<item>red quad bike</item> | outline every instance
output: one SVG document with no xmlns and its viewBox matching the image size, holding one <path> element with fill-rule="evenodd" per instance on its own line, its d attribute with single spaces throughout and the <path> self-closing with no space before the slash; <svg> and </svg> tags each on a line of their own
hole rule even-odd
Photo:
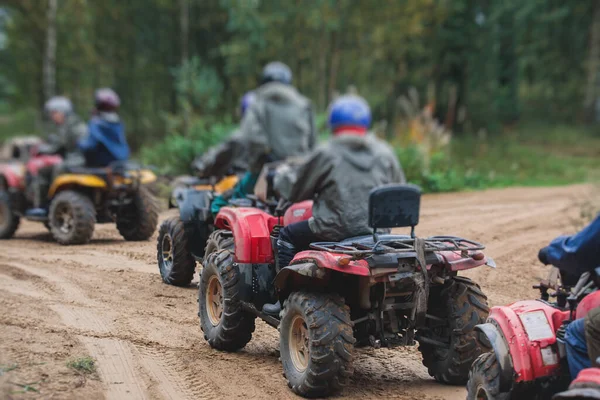
<svg viewBox="0 0 600 400">
<path fill-rule="evenodd" d="M 369 220 L 374 234 L 348 239 L 338 243 L 312 243 L 311 250 L 299 252 L 288 267 L 276 265 L 276 243 L 281 226 L 308 219 L 311 214 L 311 201 L 279 208 L 276 217 L 254 208 L 223 208 L 215 219 L 216 230 L 210 236 L 199 287 L 199 317 L 204 336 L 211 346 L 220 350 L 235 351 L 244 347 L 251 339 L 257 316 L 280 331 L 280 357 L 288 384 L 295 393 L 308 397 L 329 395 L 344 388 L 353 372 L 354 346 L 392 347 L 414 345 L 417 340 L 429 373 L 438 381 L 453 384 L 465 384 L 471 363 L 486 349 L 479 341 L 474 326 L 484 322 L 488 314 L 487 299 L 477 284 L 467 278 L 458 276 L 458 272 L 483 265 L 495 266 L 481 251 L 485 246 L 466 239 L 450 236 L 440 236 L 423 239 L 413 236 L 419 218 L 420 188 L 410 185 L 379 187 L 370 193 Z M 283 309 L 278 317 L 262 313 L 263 304 L 282 301 Z M 377 234 L 379 228 L 412 227 L 412 235 Z"/>
<path fill-rule="evenodd" d="M 507 306 L 493 307 L 486 323 L 477 326 L 476 330 L 482 333 L 492 350 L 480 356 L 472 365 L 467 386 L 468 392 L 467 400 L 498 399 L 514 399 L 541 400 L 550 399 L 552 395 L 567 389 L 570 379 L 564 340 L 565 330 L 568 324 L 573 320 L 585 317 L 590 309 L 600 306 L 600 294 L 598 290 L 598 272 L 582 274 L 574 288 L 556 285 L 555 280 L 559 272 L 554 268 L 549 279 L 534 287 L 541 291 L 541 299 L 520 301 Z M 556 297 L 556 302 L 549 302 L 549 297 Z M 556 293 L 548 293 L 549 289 L 556 289 Z"/>
</svg>

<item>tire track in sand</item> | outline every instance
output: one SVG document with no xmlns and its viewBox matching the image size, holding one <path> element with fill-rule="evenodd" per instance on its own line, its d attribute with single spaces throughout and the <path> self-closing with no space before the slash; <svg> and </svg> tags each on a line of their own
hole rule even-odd
<svg viewBox="0 0 600 400">
<path fill-rule="evenodd" d="M 212 393 L 208 385 L 198 385 L 198 389 L 189 391 L 181 384 L 180 377 L 165 373 L 165 364 L 159 360 L 164 358 L 162 353 L 149 347 L 133 344 L 122 339 L 109 337 L 111 333 L 116 333 L 113 325 L 105 315 L 101 315 L 102 307 L 93 300 L 89 299 L 80 288 L 74 285 L 55 270 L 50 271 L 47 267 L 38 267 L 10 261 L 3 269 L 10 269 L 13 275 L 18 271 L 23 275 L 47 282 L 58 289 L 59 295 L 39 297 L 49 301 L 48 307 L 60 316 L 61 320 L 67 327 L 84 333 L 75 336 L 84 346 L 97 363 L 99 375 L 105 387 L 106 400 L 119 399 L 134 399 L 163 398 L 171 400 L 189 399 L 193 398 L 216 399 L 221 396 L 196 396 L 204 391 L 204 395 Z M 17 284 L 12 291 L 18 294 L 29 294 L 33 286 L 30 282 L 11 279 Z M 20 281 L 24 286 L 20 287 Z"/>
</svg>

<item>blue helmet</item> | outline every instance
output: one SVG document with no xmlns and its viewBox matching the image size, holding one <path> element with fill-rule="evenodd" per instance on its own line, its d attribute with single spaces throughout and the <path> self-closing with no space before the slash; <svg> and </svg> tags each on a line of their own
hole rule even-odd
<svg viewBox="0 0 600 400">
<path fill-rule="evenodd" d="M 338 98 L 330 105 L 328 122 L 331 130 L 334 131 L 342 127 L 358 127 L 368 129 L 371 123 L 371 111 L 369 105 L 362 97 L 354 95 L 345 95 Z"/>
<path fill-rule="evenodd" d="M 240 113 L 242 117 L 243 117 L 246 111 L 254 101 L 256 97 L 256 95 L 254 91 L 249 91 L 243 95 L 240 101 Z"/>
<path fill-rule="evenodd" d="M 290 68 L 285 64 L 281 62 L 276 61 L 268 63 L 263 69 L 261 80 L 261 85 L 270 82 L 279 82 L 288 85 L 292 83 L 292 72 Z"/>
</svg>

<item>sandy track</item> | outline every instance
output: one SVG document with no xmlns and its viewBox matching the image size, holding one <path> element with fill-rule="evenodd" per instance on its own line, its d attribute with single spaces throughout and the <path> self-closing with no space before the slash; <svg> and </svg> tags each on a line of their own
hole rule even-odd
<svg viewBox="0 0 600 400">
<path fill-rule="evenodd" d="M 232 354 L 214 351 L 205 343 L 198 325 L 195 288 L 176 288 L 162 284 L 157 270 L 155 240 L 139 243 L 127 243 L 121 240 L 112 225 L 98 226 L 91 245 L 63 247 L 53 243 L 41 224 L 23 223 L 14 240 L 0 242 L 0 372 L 10 370 L 0 375 L 0 398 L 212 399 L 231 398 L 284 399 L 296 397 L 287 389 L 278 359 L 276 331 L 259 322 L 252 342 L 242 351 Z M 558 188 L 520 188 L 460 194 L 434 195 L 424 197 L 418 235 L 456 234 L 487 243 L 488 253 L 497 261 L 498 269 L 480 268 L 466 274 L 480 283 L 494 305 L 534 296 L 530 285 L 548 272 L 536 262 L 537 249 L 556 235 L 575 230 L 572 220 L 579 212 L 572 207 L 591 190 L 585 185 Z M 387 350 L 360 349 L 357 353 L 356 370 L 350 387 L 343 392 L 346 398 L 464 399 L 465 389 L 439 385 L 430 379 L 415 348 Z M 86 378 L 66 367 L 67 361 L 89 354 L 97 360 L 98 375 Z M 40 392 L 22 393 L 18 384 L 31 384 Z"/>
</svg>

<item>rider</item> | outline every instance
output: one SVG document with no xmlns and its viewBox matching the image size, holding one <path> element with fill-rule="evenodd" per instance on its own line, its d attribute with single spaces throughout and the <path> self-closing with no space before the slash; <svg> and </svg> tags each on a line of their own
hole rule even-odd
<svg viewBox="0 0 600 400">
<path fill-rule="evenodd" d="M 560 269 L 578 276 L 586 272 L 591 272 L 596 268 L 600 267 L 600 213 L 589 225 L 579 232 L 571 236 L 560 236 L 553 240 L 548 246 L 541 249 L 538 255 L 539 260 L 546 265 L 550 264 Z M 565 337 L 567 352 L 567 358 L 571 376 L 573 380 L 581 370 L 591 366 L 590 360 L 596 360 L 600 355 L 600 316 L 597 310 L 593 310 L 584 318 L 573 321 L 567 326 Z"/>
<path fill-rule="evenodd" d="M 107 167 L 111 162 L 118 161 L 123 161 L 129 158 L 130 151 L 124 133 L 124 127 L 117 113 L 120 103 L 119 95 L 109 88 L 102 88 L 95 91 L 95 106 L 94 115 L 88 124 L 89 134 L 78 142 L 78 146 L 80 150 L 84 155 L 86 160 L 86 166 L 91 167 Z"/>
<path fill-rule="evenodd" d="M 51 180 L 66 166 L 79 166 L 84 164 L 84 159 L 78 149 L 77 143 L 79 139 L 86 135 L 87 129 L 85 125 L 74 112 L 72 104 L 68 98 L 61 96 L 56 96 L 49 99 L 45 104 L 44 111 L 54 125 L 55 133 L 49 134 L 44 145 L 40 146 L 39 152 L 45 154 L 55 154 L 60 155 L 64 158 L 62 164 L 41 168 L 33 179 L 34 204 L 34 208 L 27 211 L 26 215 L 33 217 L 45 217 L 47 214 L 47 193 Z"/>
<path fill-rule="evenodd" d="M 254 187 L 264 163 L 286 159 L 291 156 L 298 156 L 306 154 L 312 150 L 316 143 L 316 133 L 314 121 L 314 115 L 310 100 L 300 94 L 292 85 L 292 72 L 288 66 L 280 62 L 271 62 L 264 67 L 261 80 L 261 86 L 254 91 L 255 97 L 247 109 L 241 123 L 239 134 L 235 136 L 234 143 L 242 149 L 248 161 L 249 174 L 244 177 L 236 189 L 239 195 L 243 197 Z M 236 159 L 232 157 L 227 160 L 222 160 L 221 168 L 226 170 Z M 211 209 L 213 215 L 217 213 L 222 204 L 215 204 Z M 237 153 L 232 151 L 232 155 Z"/>
<path fill-rule="evenodd" d="M 311 242 L 320 241 L 338 241 L 351 237 L 370 233 L 368 222 L 368 209 L 369 193 L 373 188 L 390 183 L 405 183 L 405 176 L 393 151 L 387 144 L 367 132 L 371 122 L 371 112 L 367 103 L 363 98 L 353 95 L 346 95 L 335 100 L 329 108 L 329 125 L 334 137 L 330 141 L 307 157 L 297 166 L 283 165 L 278 168 L 273 180 L 275 188 L 285 199 L 293 203 L 314 198 L 313 215 L 309 220 L 288 225 L 281 229 L 277 244 L 279 269 L 289 265 L 297 251 L 308 249 Z M 282 306 L 278 303 L 264 305 L 263 312 L 277 316 Z"/>
<path fill-rule="evenodd" d="M 239 170 L 248 170 L 248 165 L 246 161 L 244 145 L 239 130 L 235 130 L 226 141 L 210 149 L 200 157 L 194 161 L 193 166 L 201 177 L 223 177 L 232 166 Z M 247 172 L 235 187 L 233 192 L 219 195 L 211 202 L 211 211 L 213 215 L 217 214 L 221 207 L 227 205 L 230 199 L 244 198 L 247 193 L 251 192 L 257 180 L 252 173 Z M 243 118 L 250 105 L 255 101 L 256 96 L 254 91 L 249 91 L 241 97 L 239 111 L 240 117 Z"/>
</svg>

